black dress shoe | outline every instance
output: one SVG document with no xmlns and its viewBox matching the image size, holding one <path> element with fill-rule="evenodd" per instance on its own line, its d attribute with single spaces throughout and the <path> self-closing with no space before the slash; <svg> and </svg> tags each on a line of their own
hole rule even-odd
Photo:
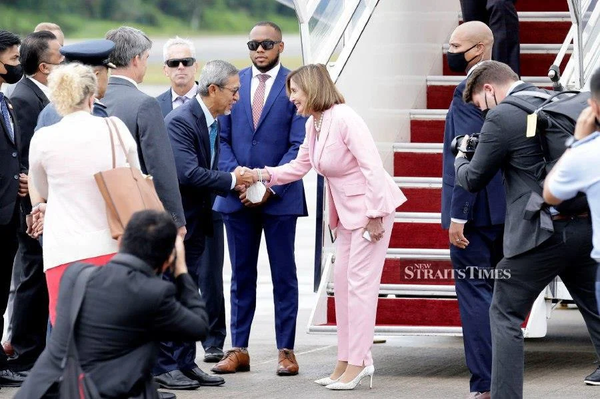
<svg viewBox="0 0 600 399">
<path fill-rule="evenodd" d="M 158 395 L 159 399 L 176 399 L 176 395 L 170 392 L 166 392 L 158 391 Z"/>
<path fill-rule="evenodd" d="M 593 373 L 587 376 L 584 380 L 585 384 L 589 385 L 593 385 L 597 386 L 600 385 L 600 365 Z"/>
<path fill-rule="evenodd" d="M 161 374 L 154 377 L 155 380 L 161 388 L 173 390 L 189 390 L 198 388 L 200 385 L 200 383 L 185 376 L 181 371 L 177 370 L 173 370 L 173 371 Z"/>
<path fill-rule="evenodd" d="M 20 387 L 25 380 L 26 376 L 18 372 L 13 371 L 8 369 L 3 369 L 5 370 L 0 370 L 0 387 Z"/>
<path fill-rule="evenodd" d="M 205 386 L 218 386 L 224 384 L 225 380 L 220 376 L 210 375 L 204 372 L 198 367 L 190 370 L 184 370 L 182 371 L 185 376 L 193 380 L 197 381 L 200 385 Z"/>
<path fill-rule="evenodd" d="M 209 347 L 209 348 L 205 350 L 204 361 L 204 362 L 209 363 L 217 363 L 222 359 L 224 354 L 223 350 L 215 347 Z"/>
</svg>

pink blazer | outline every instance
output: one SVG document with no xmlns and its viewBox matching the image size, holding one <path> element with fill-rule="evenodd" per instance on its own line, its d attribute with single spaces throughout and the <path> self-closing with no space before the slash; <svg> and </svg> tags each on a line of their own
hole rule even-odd
<svg viewBox="0 0 600 399">
<path fill-rule="evenodd" d="M 347 229 L 352 230 L 365 227 L 369 218 L 382 217 L 394 212 L 398 206 L 405 202 L 406 198 L 392 178 L 385 170 L 374 141 L 368 128 L 360 116 L 344 103 L 325 110 L 319 139 L 317 140 L 312 116 L 306 123 L 306 136 L 296 159 L 285 165 L 267 168 L 272 177 L 269 186 L 289 183 L 301 179 L 312 167 L 321 175 L 326 176 L 329 205 L 329 224 L 332 229 L 337 227 L 339 221 Z"/>
</svg>

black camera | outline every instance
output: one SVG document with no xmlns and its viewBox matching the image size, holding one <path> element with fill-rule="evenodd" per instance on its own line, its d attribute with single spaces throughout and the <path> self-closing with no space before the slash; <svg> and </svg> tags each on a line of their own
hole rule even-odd
<svg viewBox="0 0 600 399">
<path fill-rule="evenodd" d="M 479 138 L 480 134 L 478 133 L 474 133 L 468 137 L 466 145 L 466 150 L 462 152 L 464 152 L 468 160 L 471 160 L 475 152 L 477 146 L 479 142 Z M 454 138 L 451 143 L 451 151 L 455 157 L 459 151 L 459 147 L 461 147 L 465 135 L 459 135 Z"/>
</svg>

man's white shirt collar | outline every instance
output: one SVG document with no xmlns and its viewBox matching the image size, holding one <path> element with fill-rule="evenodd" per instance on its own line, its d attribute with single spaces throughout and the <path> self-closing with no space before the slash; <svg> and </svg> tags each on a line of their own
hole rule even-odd
<svg viewBox="0 0 600 399">
<path fill-rule="evenodd" d="M 506 94 L 506 96 L 508 96 L 513 92 L 515 88 L 524 83 L 526 83 L 525 82 L 521 80 L 518 80 L 512 84 L 509 88 Z"/>
<path fill-rule="evenodd" d="M 197 93 L 196 98 L 203 111 L 209 131 L 210 131 L 210 126 L 214 123 L 215 119 L 210 112 L 208 108 L 203 101 L 201 96 Z"/>
<path fill-rule="evenodd" d="M 138 88 L 138 83 L 132 79 L 126 76 L 120 75 L 111 75 L 111 77 L 120 78 L 118 79 L 123 79 L 130 82 L 131 83 L 137 88 Z"/>
<path fill-rule="evenodd" d="M 35 79 L 31 76 L 27 76 L 27 78 L 31 80 L 44 94 L 49 100 L 50 97 L 50 91 L 48 87 Z"/>
<path fill-rule="evenodd" d="M 276 78 L 278 74 L 281 67 L 281 63 L 278 63 L 278 64 L 268 71 L 263 74 L 267 74 L 271 77 L 268 79 L 272 78 Z M 253 64 L 252 69 L 252 77 L 253 79 L 257 77 L 257 75 L 262 74 L 264 72 L 260 72 Z"/>
<path fill-rule="evenodd" d="M 192 99 L 194 98 L 197 92 L 198 87 L 196 83 L 194 83 L 193 87 L 186 93 L 182 96 Z M 179 95 L 175 92 L 173 88 L 171 88 L 172 103 L 173 102 L 174 102 L 178 99 Z"/>
</svg>

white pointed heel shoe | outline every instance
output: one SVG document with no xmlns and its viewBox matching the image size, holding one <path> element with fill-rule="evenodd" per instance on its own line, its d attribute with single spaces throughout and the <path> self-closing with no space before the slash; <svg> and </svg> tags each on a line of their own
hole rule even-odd
<svg viewBox="0 0 600 399">
<path fill-rule="evenodd" d="M 326 386 L 327 389 L 336 390 L 352 390 L 366 377 L 370 377 L 370 388 L 372 388 L 373 377 L 374 371 L 374 366 L 370 365 L 365 367 L 355 378 L 347 383 L 343 383 L 339 381 L 333 383 Z"/>
<path fill-rule="evenodd" d="M 326 386 L 331 384 L 337 382 L 341 376 L 336 379 L 332 379 L 329 377 L 322 378 L 314 381 L 316 383 L 322 386 Z"/>
</svg>

